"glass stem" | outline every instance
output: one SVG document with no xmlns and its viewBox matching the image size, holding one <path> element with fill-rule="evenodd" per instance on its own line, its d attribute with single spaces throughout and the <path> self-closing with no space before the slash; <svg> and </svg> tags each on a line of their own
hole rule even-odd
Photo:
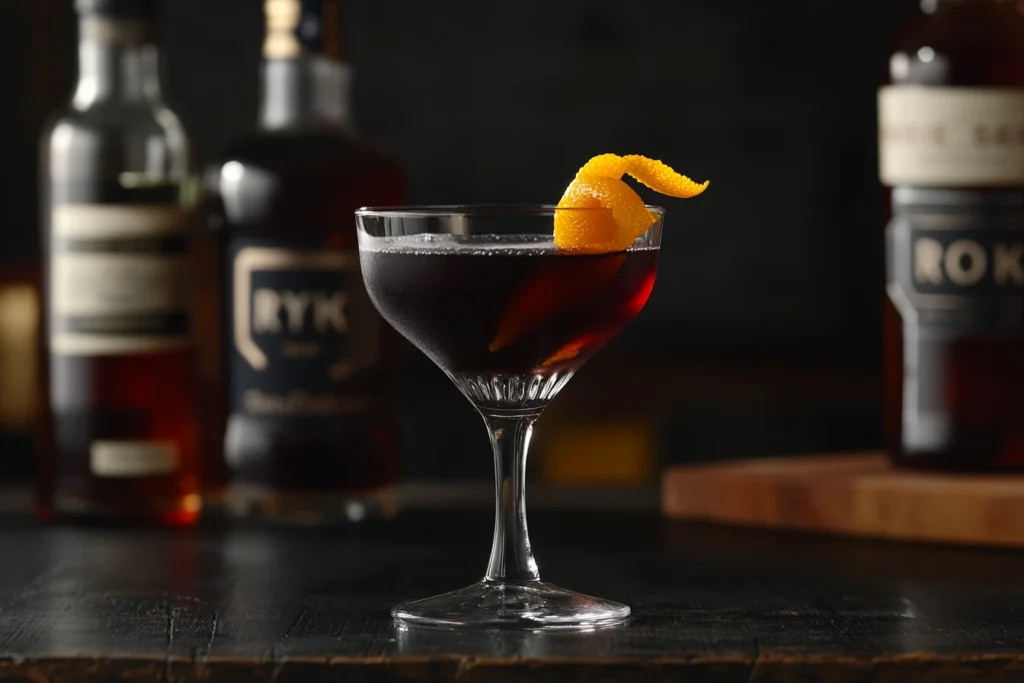
<svg viewBox="0 0 1024 683">
<path fill-rule="evenodd" d="M 484 419 L 489 431 L 495 460 L 496 506 L 494 535 L 490 559 L 485 580 L 495 582 L 510 582 L 517 583 L 539 581 L 539 573 L 529 540 L 525 504 L 525 483 L 527 452 L 534 424 L 540 414 L 508 416 L 485 415 Z"/>
</svg>

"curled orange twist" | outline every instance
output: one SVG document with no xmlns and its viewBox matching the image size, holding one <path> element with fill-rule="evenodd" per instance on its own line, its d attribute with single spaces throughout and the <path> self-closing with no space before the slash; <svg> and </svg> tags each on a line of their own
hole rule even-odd
<svg viewBox="0 0 1024 683">
<path fill-rule="evenodd" d="M 641 197 L 621 179 L 625 173 L 651 189 L 663 194 L 679 198 L 690 198 L 700 194 L 708 187 L 709 182 L 698 183 L 678 173 L 662 162 L 639 155 L 602 154 L 594 157 L 581 167 L 558 203 L 558 208 L 603 208 L 611 211 L 566 211 L 556 212 L 554 227 L 554 243 L 559 248 L 590 253 L 600 253 L 625 250 L 657 220 L 657 216 L 647 210 Z"/>
<path fill-rule="evenodd" d="M 680 198 L 689 198 L 701 194 L 710 183 L 696 183 L 659 161 L 637 155 L 602 154 L 594 157 L 581 167 L 558 204 L 558 208 L 605 209 L 598 211 L 557 211 L 554 222 L 554 241 L 556 248 L 583 253 L 623 252 L 657 220 L 658 216 L 647 209 L 641 197 L 621 179 L 625 173 L 658 193 Z M 522 335 L 553 318 L 593 302 L 614 279 L 625 260 L 625 253 L 597 262 L 586 259 L 555 263 L 540 271 L 508 302 L 489 347 L 490 352 L 496 352 L 516 342 Z M 600 342 L 599 335 L 571 340 L 544 361 L 545 366 L 575 358 L 583 349 Z M 653 286 L 653 276 L 632 303 L 635 314 L 645 304 Z"/>
</svg>

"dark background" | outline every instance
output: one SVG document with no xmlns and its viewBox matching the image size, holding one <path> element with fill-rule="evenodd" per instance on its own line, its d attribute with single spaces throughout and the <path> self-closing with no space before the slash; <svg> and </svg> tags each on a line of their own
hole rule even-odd
<svg viewBox="0 0 1024 683">
<path fill-rule="evenodd" d="M 880 365 L 884 206 L 876 172 L 875 90 L 883 80 L 889 47 L 901 22 L 917 8 L 912 0 L 851 2 L 734 0 L 519 0 L 502 3 L 473 0 L 350 0 L 344 29 L 355 74 L 352 96 L 354 118 L 360 130 L 400 156 L 411 172 L 411 203 L 555 202 L 581 163 L 598 152 L 637 153 L 658 158 L 695 179 L 713 181 L 706 195 L 686 202 L 644 194 L 669 209 L 659 281 L 647 310 L 575 379 L 564 394 L 567 407 L 606 392 L 613 405 L 627 393 L 634 412 L 657 411 L 661 460 L 874 446 L 881 421 L 876 383 Z M 37 259 L 36 146 L 42 119 L 68 96 L 75 70 L 75 22 L 70 0 L 0 0 L 0 150 L 0 183 L 5 216 L 0 245 L 4 266 Z M 261 0 L 164 0 L 165 95 L 186 122 L 202 165 L 214 162 L 225 143 L 251 129 L 256 115 L 263 20 Z M 487 475 L 489 465 L 478 420 L 439 372 L 411 353 L 404 378 L 407 471 L 418 476 Z M 603 384 L 604 373 L 620 373 L 635 363 L 660 371 Z"/>
</svg>

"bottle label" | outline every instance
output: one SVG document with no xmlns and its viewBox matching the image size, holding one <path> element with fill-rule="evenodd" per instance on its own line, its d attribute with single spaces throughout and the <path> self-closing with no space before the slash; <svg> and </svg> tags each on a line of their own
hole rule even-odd
<svg viewBox="0 0 1024 683">
<path fill-rule="evenodd" d="M 96 440 L 92 443 L 90 449 L 90 470 L 94 476 L 102 478 L 128 478 L 165 475 L 172 473 L 178 469 L 178 450 L 173 442 L 144 441 Z"/>
<path fill-rule="evenodd" d="M 920 326 L 945 326 L 961 330 L 1020 329 L 1024 324 L 1024 196 L 1019 193 L 982 194 L 977 192 L 899 188 L 893 195 L 893 219 L 887 230 L 888 293 L 905 321 Z"/>
<path fill-rule="evenodd" d="M 1024 90 L 987 88 L 943 87 L 901 85 L 881 87 L 878 97 L 880 178 L 885 185 L 893 186 L 942 187 L 971 187 L 1024 185 Z"/>
<path fill-rule="evenodd" d="M 154 40 L 152 26 L 148 21 L 117 19 L 108 16 L 94 15 L 84 17 L 80 23 L 80 31 L 79 38 L 82 43 L 88 43 L 104 45 L 141 45 Z"/>
<path fill-rule="evenodd" d="M 231 391 L 231 413 L 269 420 L 324 418 L 364 415 L 378 407 L 374 395 L 379 388 L 367 385 L 367 370 L 377 365 L 381 323 L 362 284 L 357 250 L 289 249 L 272 242 L 238 239 L 230 246 L 230 328 L 232 336 Z"/>
<path fill-rule="evenodd" d="M 133 354 L 187 347 L 189 339 L 188 245 L 185 209 L 176 205 L 121 205 L 65 204 L 53 208 L 50 253 L 50 348 L 55 353 L 71 355 Z"/>
</svg>

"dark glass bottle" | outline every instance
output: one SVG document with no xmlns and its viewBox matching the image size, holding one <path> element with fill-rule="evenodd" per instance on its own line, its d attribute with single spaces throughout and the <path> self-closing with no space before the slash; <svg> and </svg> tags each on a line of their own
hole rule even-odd
<svg viewBox="0 0 1024 683">
<path fill-rule="evenodd" d="M 879 92 L 881 178 L 891 189 L 891 219 L 887 229 L 888 301 L 885 312 L 886 446 L 892 459 L 901 466 L 951 470 L 1018 470 L 1024 468 L 1024 17 L 1021 4 L 1010 0 L 926 0 L 918 17 L 908 26 L 890 60 L 891 83 Z"/>
<path fill-rule="evenodd" d="M 229 147 L 213 179 L 216 208 L 212 217 L 221 255 L 226 389 L 224 455 L 231 476 L 224 500 L 230 511 L 291 522 L 315 522 L 360 518 L 391 511 L 397 470 L 392 339 L 364 291 L 359 265 L 353 212 L 362 205 L 402 203 L 405 183 L 402 166 L 356 135 L 349 118 L 348 91 L 350 72 L 340 55 L 340 5 L 334 0 L 266 0 L 267 33 L 264 48 L 259 131 Z"/>
<path fill-rule="evenodd" d="M 48 123 L 42 142 L 42 174 L 45 328 L 49 348 L 45 389 L 48 398 L 39 472 L 40 514 L 44 517 L 132 519 L 171 525 L 195 522 L 201 509 L 197 477 L 196 419 L 193 401 L 189 282 L 191 180 L 187 136 L 177 116 L 162 103 L 155 36 L 156 4 L 153 0 L 77 0 L 80 18 L 79 75 L 72 101 Z"/>
</svg>

